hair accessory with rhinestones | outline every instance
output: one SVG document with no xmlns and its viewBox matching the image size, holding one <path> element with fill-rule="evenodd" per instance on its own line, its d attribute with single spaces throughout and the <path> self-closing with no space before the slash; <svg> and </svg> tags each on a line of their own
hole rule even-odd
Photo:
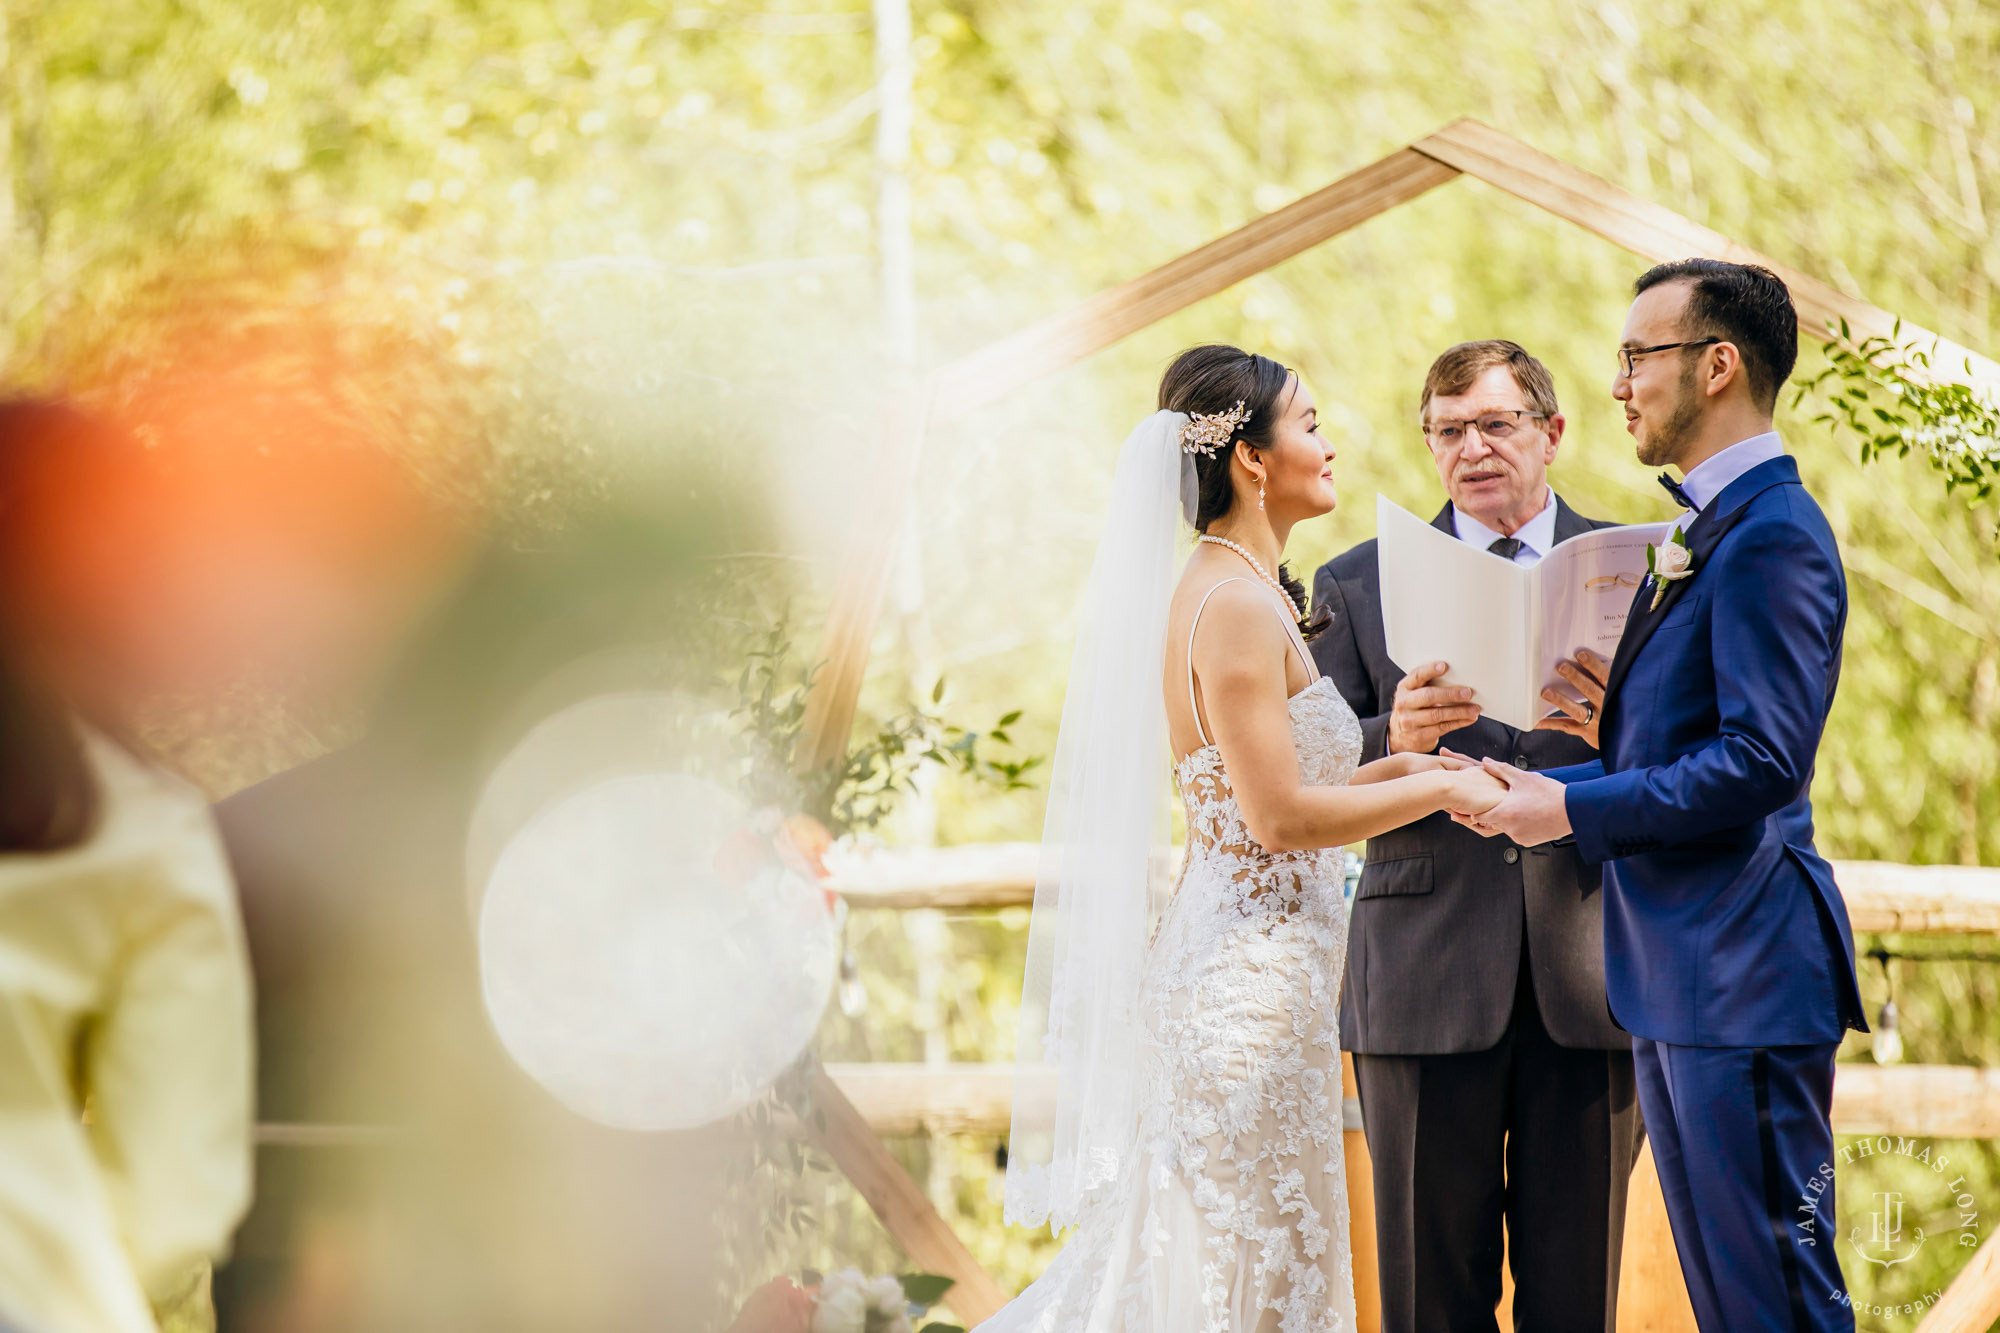
<svg viewBox="0 0 2000 1333">
<path fill-rule="evenodd" d="M 1190 414 L 1188 425 L 1181 431 L 1181 445 L 1184 452 L 1212 456 L 1218 448 L 1228 443 L 1237 431 L 1250 420 L 1251 414 L 1239 399 L 1230 410 L 1210 414 L 1196 413 Z"/>
</svg>

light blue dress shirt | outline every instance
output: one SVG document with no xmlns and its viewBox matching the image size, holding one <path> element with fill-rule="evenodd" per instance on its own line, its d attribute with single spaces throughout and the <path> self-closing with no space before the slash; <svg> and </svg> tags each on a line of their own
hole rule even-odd
<svg viewBox="0 0 2000 1333">
<path fill-rule="evenodd" d="M 1546 489 L 1545 504 L 1539 512 L 1512 535 L 1523 544 L 1512 559 L 1518 566 L 1533 566 L 1556 545 L 1555 533 L 1557 506 L 1552 489 Z M 1454 506 L 1453 519 L 1456 534 L 1460 540 L 1484 550 L 1503 536 Z"/>
<path fill-rule="evenodd" d="M 1683 490 L 1696 506 L 1696 510 L 1684 512 L 1674 523 L 1676 530 L 1685 528 L 1701 509 L 1705 509 L 1729 484 L 1755 467 L 1782 456 L 1784 452 L 1780 435 L 1774 431 L 1754 436 L 1723 449 L 1687 472 L 1681 483 Z"/>
</svg>

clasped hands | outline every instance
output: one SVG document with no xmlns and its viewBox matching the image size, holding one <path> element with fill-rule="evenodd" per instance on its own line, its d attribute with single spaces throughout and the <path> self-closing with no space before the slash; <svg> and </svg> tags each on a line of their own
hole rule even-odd
<svg viewBox="0 0 2000 1333">
<path fill-rule="evenodd" d="M 1492 758 L 1480 761 L 1441 747 L 1439 755 L 1467 766 L 1476 765 L 1493 782 L 1455 782 L 1447 808 L 1454 821 L 1488 837 L 1503 835 L 1522 847 L 1537 845 L 1570 835 L 1563 784 Z M 1431 663 L 1409 672 L 1397 688 L 1386 745 L 1390 752 L 1424 752 L 1436 747 L 1441 736 L 1475 722 L 1480 712 L 1467 688 L 1431 684 L 1448 669 L 1445 663 Z M 1595 749 L 1609 663 L 1589 650 L 1580 650 L 1576 660 L 1559 663 L 1558 671 L 1584 698 L 1572 699 L 1551 688 L 1543 691 L 1541 697 L 1561 711 L 1537 723 L 1536 730 L 1553 730 L 1580 737 Z"/>
</svg>

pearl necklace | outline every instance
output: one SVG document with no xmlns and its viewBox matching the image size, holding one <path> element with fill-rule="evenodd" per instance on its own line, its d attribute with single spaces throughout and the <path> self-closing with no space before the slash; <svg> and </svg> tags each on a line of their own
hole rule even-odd
<svg viewBox="0 0 2000 1333">
<path fill-rule="evenodd" d="M 1268 571 L 1255 556 L 1242 546 L 1228 539 L 1213 535 L 1204 534 L 1199 537 L 1200 542 L 1228 548 L 1243 558 L 1253 569 L 1261 581 L 1278 593 L 1287 606 L 1295 611 L 1297 621 L 1303 623 L 1307 618 L 1307 611 L 1297 603 L 1290 592 L 1275 578 Z"/>
</svg>

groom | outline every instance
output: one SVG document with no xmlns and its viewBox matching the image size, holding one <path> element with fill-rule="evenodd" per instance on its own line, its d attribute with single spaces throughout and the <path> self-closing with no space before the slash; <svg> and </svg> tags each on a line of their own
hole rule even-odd
<svg viewBox="0 0 2000 1333">
<path fill-rule="evenodd" d="M 1802 1198 L 1833 1216 L 1830 1110 L 1836 1048 L 1846 1028 L 1866 1030 L 1855 982 L 1850 924 L 1827 863 L 1815 853 L 1809 791 L 1815 753 L 1837 683 L 1848 597 L 1833 535 L 1771 424 L 1775 398 L 1797 359 L 1797 317 L 1785 284 L 1765 269 L 1694 258 L 1652 268 L 1637 281 L 1613 383 L 1643 464 L 1677 466 L 1683 481 L 1661 480 L 1689 510 L 1654 560 L 1658 572 L 1639 592 L 1602 690 L 1586 686 L 1585 722 L 1601 732 L 1601 760 L 1540 775 L 1486 759 L 1511 792 L 1476 825 L 1525 846 L 1572 839 L 1587 862 L 1604 864 L 1606 978 L 1612 1013 L 1633 1036 L 1639 1095 L 1691 1300 L 1701 1330 L 1853 1330 L 1831 1235 L 1795 1226 Z"/>
</svg>

